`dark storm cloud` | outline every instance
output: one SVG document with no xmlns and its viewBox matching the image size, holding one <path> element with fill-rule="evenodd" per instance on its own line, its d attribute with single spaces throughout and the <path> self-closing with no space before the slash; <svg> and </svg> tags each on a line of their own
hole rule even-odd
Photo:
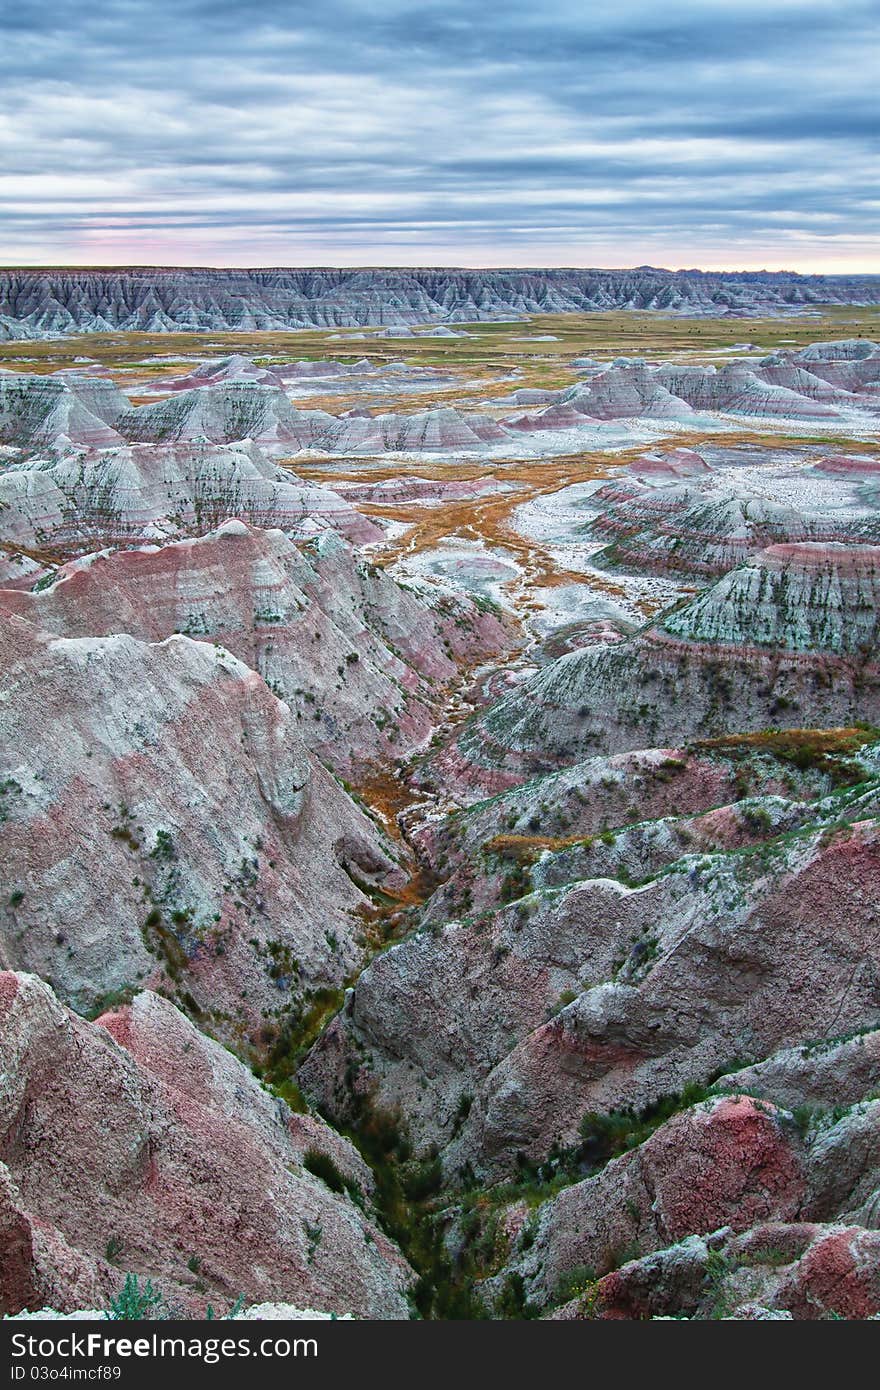
<svg viewBox="0 0 880 1390">
<path fill-rule="evenodd" d="M 725 0 L 620 0 L 612 7 L 573 3 L 411 3 L 407 0 L 329 0 L 320 6 L 267 0 L 258 7 L 192 0 L 82 4 L 25 0 L 1 20 L 0 57 L 0 258 L 6 260 L 310 261 L 517 260 L 619 264 L 645 261 L 876 266 L 878 251 L 876 61 L 877 5 L 859 0 L 741 0 L 735 8 Z"/>
</svg>

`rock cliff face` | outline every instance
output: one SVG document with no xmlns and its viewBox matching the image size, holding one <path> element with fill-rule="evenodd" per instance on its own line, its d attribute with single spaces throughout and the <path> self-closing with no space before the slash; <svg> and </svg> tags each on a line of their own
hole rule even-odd
<svg viewBox="0 0 880 1390">
<path fill-rule="evenodd" d="M 695 642 L 748 646 L 755 643 L 793 651 L 864 655 L 877 651 L 880 604 L 880 547 L 840 545 L 782 544 L 771 546 L 741 568 L 734 570 L 683 610 L 665 617 L 664 630 Z"/>
<path fill-rule="evenodd" d="M 558 1302 L 558 1292 L 579 1283 L 582 1292 L 555 1315 L 562 1317 L 646 1317 L 675 1313 L 707 1317 L 865 1318 L 880 1310 L 880 1235 L 872 1228 L 879 1172 L 880 1105 L 862 1100 L 843 1114 L 818 1115 L 805 1135 L 786 1109 L 736 1093 L 706 1102 L 665 1123 L 639 1149 L 612 1162 L 600 1175 L 569 1188 L 544 1206 L 531 1230 L 528 1249 L 515 1249 L 507 1274 L 516 1271 L 537 1307 Z"/>
<path fill-rule="evenodd" d="M 880 720 L 880 683 L 875 636 L 877 547 L 804 545 L 771 547 L 700 595 L 623 643 L 571 652 L 546 665 L 482 712 L 428 766 L 424 775 L 429 786 L 440 781 L 469 803 L 541 772 L 571 764 L 595 752 L 613 753 L 725 732 Z"/>
<path fill-rule="evenodd" d="M 742 361 L 729 362 L 721 368 L 664 363 L 658 366 L 637 362 L 616 363 L 591 373 L 586 381 L 558 392 L 542 392 L 545 408 L 514 421 L 518 430 L 558 429 L 589 421 L 647 417 L 688 421 L 695 413 L 801 420 L 841 418 L 852 412 L 873 417 L 878 411 L 877 385 L 880 381 L 880 345 L 866 343 L 870 353 L 853 362 L 821 357 L 825 344 L 814 344 L 817 357 L 809 360 L 809 369 L 787 354 L 776 354 L 759 364 Z M 521 392 L 509 397 L 510 404 L 519 404 Z"/>
<path fill-rule="evenodd" d="M 704 273 L 696 271 L 672 272 L 641 266 L 632 270 L 450 270 L 390 269 L 368 270 L 222 270 L 135 268 L 128 270 L 8 270 L 0 272 L 0 330 L 8 337 L 38 337 L 71 332 L 224 330 L 253 331 L 302 327 L 389 325 L 486 320 L 526 314 L 615 309 L 647 309 L 715 315 L 771 314 L 814 303 L 874 303 L 880 298 L 877 281 L 869 277 L 810 277 L 760 272 Z"/>
<path fill-rule="evenodd" d="M 5 967 L 37 971 L 79 1009 L 95 1009 L 106 995 L 150 983 L 170 990 L 194 1013 L 244 1049 L 263 1050 L 309 1006 L 315 991 L 337 987 L 362 956 L 363 913 L 375 888 L 397 889 L 406 881 L 394 848 L 305 748 L 291 710 L 271 693 L 260 677 L 223 648 L 178 635 L 151 645 L 127 636 L 55 638 L 20 617 L 3 617 L 6 697 L 2 704 L 2 834 L 5 884 L 0 945 Z"/>
<path fill-rule="evenodd" d="M 121 437 L 114 426 L 128 407 L 126 397 L 108 380 L 100 378 L 43 376 L 5 372 L 0 374 L 0 442 L 29 447 L 55 445 L 61 442 L 99 447 L 119 442 Z"/>
<path fill-rule="evenodd" d="M 790 789 L 782 797 L 750 762 L 726 765 L 707 748 L 697 758 L 678 750 L 571 770 L 565 777 L 583 805 L 580 827 L 567 806 L 554 836 L 555 784 L 540 781 L 450 822 L 436 862 L 451 879 L 425 911 L 423 931 L 373 962 L 302 1069 L 303 1081 L 334 1114 L 344 1115 L 360 1091 L 382 1107 L 402 1109 L 420 1146 L 439 1146 L 451 1179 L 467 1173 L 510 1179 L 524 1160 L 539 1166 L 560 1150 L 576 1148 L 583 1115 L 629 1109 L 634 1115 L 732 1068 L 732 1058 L 763 1058 L 784 1047 L 834 1033 L 844 990 L 848 1028 L 876 1027 L 880 1019 L 877 913 L 867 886 L 879 873 L 876 774 L 846 796 L 802 801 Z M 647 790 L 647 812 L 679 804 L 653 820 L 619 820 L 621 803 Z M 417 1020 L 402 1042 L 392 1021 L 402 1014 Z M 743 780 L 757 775 L 756 785 L 744 796 Z"/>
<path fill-rule="evenodd" d="M 209 531 L 233 516 L 257 525 L 280 528 L 296 537 L 307 538 L 329 528 L 358 544 L 379 539 L 384 533 L 369 519 L 328 489 L 302 481 L 294 474 L 272 463 L 256 445 L 136 446 L 68 453 L 10 465 L 0 476 L 0 539 L 9 555 L 21 550 L 46 552 L 49 559 L 62 559 L 96 549 Z M 14 564 L 3 575 L 15 578 Z"/>
<path fill-rule="evenodd" d="M 337 533 L 327 533 L 303 549 L 293 544 L 281 530 L 259 531 L 233 519 L 203 538 L 157 547 L 93 555 L 62 567 L 53 586 L 36 593 L 0 591 L 0 612 L 15 613 L 58 636 L 84 638 L 123 632 L 151 643 L 181 632 L 199 642 L 221 645 L 262 676 L 294 712 L 299 736 L 338 772 L 349 777 L 366 768 L 386 767 L 429 739 L 440 695 L 457 671 L 457 662 L 499 653 L 510 639 L 502 622 L 466 598 L 424 587 L 424 598 L 402 588 L 383 571 L 361 560 Z"/>
<path fill-rule="evenodd" d="M 0 974 L 0 1218 L 4 1255 L 0 1271 L 0 1308 L 4 1314 L 49 1305 L 61 1311 L 107 1307 L 129 1271 L 150 1279 L 178 1316 L 204 1316 L 209 1304 L 221 1315 L 236 1301 L 284 1300 L 316 1310 L 375 1318 L 408 1317 L 406 1291 L 413 1277 L 402 1255 L 371 1220 L 372 1176 L 354 1149 L 319 1120 L 291 1113 L 284 1103 L 267 1093 L 240 1062 L 194 1027 L 166 1000 L 144 991 L 129 1004 L 90 1024 L 62 1007 L 46 984 L 30 974 Z M 317 1154 L 341 1175 L 337 1193 L 308 1168 Z"/>
</svg>

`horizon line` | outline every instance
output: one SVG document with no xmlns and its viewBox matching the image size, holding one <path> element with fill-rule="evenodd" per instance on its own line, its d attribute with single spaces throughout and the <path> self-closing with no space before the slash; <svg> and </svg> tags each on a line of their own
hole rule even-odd
<svg viewBox="0 0 880 1390">
<path fill-rule="evenodd" d="M 620 265 L 576 264 L 557 265 L 536 263 L 520 264 L 471 264 L 455 262 L 412 264 L 385 262 L 346 264 L 329 262 L 317 263 L 244 265 L 240 264 L 193 264 L 146 262 L 16 262 L 4 263 L 0 260 L 0 273 L 12 271 L 184 271 L 240 271 L 245 272 L 294 271 L 402 271 L 527 272 L 554 273 L 595 271 L 610 273 L 622 273 L 639 271 L 673 275 L 685 274 L 794 276 L 806 279 L 827 278 L 840 279 L 853 278 L 880 279 L 880 270 L 806 271 L 794 268 L 770 269 L 766 267 L 730 266 L 721 269 L 697 265 L 661 266 L 645 263 Z"/>
</svg>

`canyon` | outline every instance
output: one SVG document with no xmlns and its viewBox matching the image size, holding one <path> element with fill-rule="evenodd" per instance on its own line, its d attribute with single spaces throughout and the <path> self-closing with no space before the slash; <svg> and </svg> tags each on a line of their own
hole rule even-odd
<svg viewBox="0 0 880 1390">
<path fill-rule="evenodd" d="M 0 1312 L 9 1317 L 109 1309 L 131 1278 L 155 1294 L 152 1317 L 267 1316 L 602 1319 L 863 1319 L 880 1317 L 880 319 L 873 280 L 658 271 L 246 271 L 0 271 L 0 856 Z M 734 341 L 729 318 L 748 318 L 748 343 Z"/>
</svg>

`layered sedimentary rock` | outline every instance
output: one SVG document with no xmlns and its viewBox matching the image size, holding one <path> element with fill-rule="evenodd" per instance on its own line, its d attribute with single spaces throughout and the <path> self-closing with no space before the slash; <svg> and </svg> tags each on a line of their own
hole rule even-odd
<svg viewBox="0 0 880 1390">
<path fill-rule="evenodd" d="M 492 475 L 488 475 L 482 478 L 470 479 L 435 479 L 406 476 L 388 478 L 377 481 L 334 483 L 334 492 L 356 504 L 365 503 L 384 505 L 405 504 L 413 502 L 436 503 L 482 497 L 490 493 L 507 491 L 511 486 Z"/>
<path fill-rule="evenodd" d="M 489 417 L 460 411 L 453 407 L 439 407 L 412 415 L 384 414 L 376 416 L 354 415 L 339 418 L 325 417 L 327 424 L 321 428 L 315 447 L 329 453 L 384 452 L 429 452 L 451 450 L 481 451 L 489 445 L 505 441 L 510 436 L 504 427 Z"/>
<path fill-rule="evenodd" d="M 880 401 L 880 348 L 856 339 L 707 369 L 627 358 L 588 363 L 568 391 L 522 390 L 484 415 L 444 408 L 378 414 L 370 363 L 260 363 L 236 354 L 150 384 L 163 398 L 134 408 L 98 371 L 18 378 L 2 390 L 0 633 L 7 661 L 0 704 L 0 1013 L 0 1310 L 105 1308 L 129 1272 L 156 1283 L 171 1313 L 223 1312 L 236 1300 L 359 1316 L 406 1317 L 412 1272 L 374 1223 L 373 1198 L 424 1272 L 413 1297 L 421 1314 L 586 1317 L 868 1317 L 880 1312 L 880 956 L 877 901 L 880 866 L 877 460 L 716 440 L 737 416 L 806 422 L 806 431 L 864 438 Z M 444 280 L 413 273 L 415 305 L 392 277 L 331 272 L 294 287 L 236 272 L 262 299 L 228 298 L 221 307 L 245 327 L 291 314 L 293 290 L 331 318 L 349 291 L 404 337 L 419 314 L 466 312 Z M 492 605 L 453 589 L 515 577 L 507 591 L 534 639 L 513 668 L 490 667 L 511 636 Z M 597 491 L 592 447 L 658 437 L 681 417 L 713 442 L 616 458 Z M 399 538 L 356 511 L 358 501 L 420 523 L 400 543 L 404 588 L 350 545 Z M 127 311 L 159 328 L 199 318 L 169 277 L 146 296 L 126 280 Z M 356 454 L 335 494 L 272 464 L 266 454 Z M 294 408 L 290 391 L 335 376 L 364 402 L 342 416 Z M 447 468 L 461 454 L 543 454 L 568 452 L 556 486 L 550 470 Z M 436 478 L 410 476 L 386 454 L 437 453 Z M 452 545 L 429 553 L 442 519 L 417 510 L 456 501 Z M 310 1105 L 363 1139 L 375 1176 Z M 524 495 L 498 504 L 459 505 L 513 486 Z M 480 312 L 504 316 L 480 276 Z M 558 308 L 563 284 L 555 278 L 541 303 Z M 516 566 L 485 548 L 516 543 Z M 523 272 L 516 292 L 531 296 L 540 277 Z M 375 819 L 340 775 L 376 801 Z M 206 296 L 231 282 L 207 273 Z"/>
<path fill-rule="evenodd" d="M 30 452 L 47 447 L 63 452 L 75 445 L 103 446 L 121 442 L 169 445 L 184 443 L 255 443 L 275 455 L 286 456 L 312 450 L 321 453 L 479 451 L 510 438 L 509 431 L 490 417 L 443 406 L 412 414 L 388 413 L 373 415 L 361 409 L 342 416 L 295 408 L 285 391 L 281 374 L 256 367 L 248 358 L 206 364 L 190 377 L 170 381 L 160 399 L 133 406 L 109 379 L 72 373 L 54 376 L 0 373 L 0 440 Z"/>
<path fill-rule="evenodd" d="M 684 482 L 655 487 L 612 482 L 594 495 L 593 502 L 610 504 L 587 528 L 592 538 L 608 543 L 597 558 L 600 565 L 644 573 L 680 573 L 695 577 L 720 575 L 774 542 L 810 540 L 822 529 L 819 524 L 791 506 L 756 495 L 735 491 L 703 491 L 699 486 Z M 871 530 L 868 520 L 850 523 L 853 531 Z M 880 540 L 880 517 L 875 526 Z"/>
<path fill-rule="evenodd" d="M 537 416 L 537 424 L 549 420 L 556 429 L 564 417 L 559 412 L 560 405 L 588 420 L 603 420 L 633 417 L 675 418 L 691 414 L 690 406 L 668 388 L 657 373 L 645 366 L 618 368 L 612 367 L 592 378 L 589 382 L 560 393 L 554 406 Z"/>
<path fill-rule="evenodd" d="M 671 743 L 704 734 L 880 719 L 880 671 L 873 641 L 876 547 L 804 545 L 771 548 L 656 624 L 615 646 L 572 652 L 547 665 L 483 712 L 438 756 L 427 774 L 429 782 L 438 778 L 468 801 L 589 755 Z M 765 609 L 746 643 L 750 615 L 731 601 L 744 588 L 765 595 Z"/>
<path fill-rule="evenodd" d="M 305 451 L 334 454 L 391 452 L 484 451 L 527 434 L 563 431 L 620 419 L 688 419 L 694 412 L 794 419 L 831 419 L 880 411 L 880 355 L 848 363 L 828 362 L 833 375 L 841 366 L 860 370 L 866 381 L 855 391 L 839 388 L 788 359 L 763 367 L 733 361 L 722 368 L 629 363 L 607 367 L 565 391 L 536 393 L 548 403 L 539 411 L 502 420 L 441 405 L 413 414 L 354 411 L 341 416 L 294 407 L 286 392 L 289 374 L 305 363 L 264 369 L 242 356 L 202 364 L 188 376 L 157 383 L 165 391 L 160 399 L 132 407 L 108 378 L 71 373 L 50 377 L 0 374 L 0 440 L 28 449 L 124 441 L 156 443 L 254 441 L 276 454 L 289 455 Z M 509 398 L 510 405 L 521 403 L 522 391 Z"/>
<path fill-rule="evenodd" d="M 0 591 L 0 611 L 24 616 L 40 628 L 65 637 L 89 637 L 124 632 L 145 641 L 158 641 L 181 632 L 197 641 L 222 645 L 265 678 L 274 692 L 294 709 L 301 738 L 337 770 L 350 778 L 357 769 L 387 765 L 429 737 L 439 695 L 457 671 L 459 660 L 471 661 L 503 649 L 509 639 L 501 622 L 466 598 L 425 587 L 423 599 L 359 558 L 335 532 L 301 549 L 279 530 L 259 531 L 233 519 L 202 539 L 90 556 L 62 567 L 53 586 L 36 593 Z"/>
<path fill-rule="evenodd" d="M 312 446 L 334 418 L 319 412 L 302 412 L 297 410 L 280 387 L 247 380 L 225 380 L 172 394 L 165 399 L 130 409 L 117 424 L 123 437 L 132 442 L 163 443 L 202 441 L 217 443 L 252 440 L 277 452 L 293 453 Z"/>
<path fill-rule="evenodd" d="M 432 377 L 437 374 L 434 369 L 402 362 L 395 362 L 376 365 L 365 357 L 353 362 L 327 359 L 303 359 L 292 361 L 274 361 L 269 365 L 263 365 L 242 354 L 233 354 L 227 357 L 208 359 L 184 375 L 150 381 L 150 390 L 175 391 L 190 390 L 206 386 L 245 381 L 272 386 L 295 387 L 302 382 L 354 378 Z"/>
<path fill-rule="evenodd" d="M 712 1317 L 866 1318 L 880 1313 L 880 1235 L 873 1227 L 880 1180 L 880 1105 L 861 1099 L 845 1113 L 819 1114 L 804 1134 L 800 1118 L 771 1103 L 735 1093 L 735 1077 L 730 1080 L 735 1094 L 706 1102 L 668 1121 L 635 1151 L 612 1162 L 600 1175 L 570 1187 L 543 1206 L 529 1230 L 529 1242 L 517 1240 L 505 1276 L 516 1272 L 536 1307 L 552 1306 L 565 1286 L 581 1282 L 581 1294 L 559 1309 L 559 1317 L 645 1317 L 670 1315 Z"/>
<path fill-rule="evenodd" d="M 746 646 L 757 643 L 793 651 L 872 655 L 877 648 L 880 595 L 880 547 L 800 544 L 781 544 L 768 547 L 750 562 L 730 573 L 681 611 L 665 617 L 664 630 L 695 642 L 716 642 Z"/>
<path fill-rule="evenodd" d="M 119 330 L 159 332 L 203 329 L 253 331 L 301 327 L 388 325 L 485 320 L 525 314 L 624 309 L 728 315 L 768 314 L 814 303 L 876 302 L 880 296 L 875 278 L 803 276 L 787 273 L 669 271 L 641 266 L 630 271 L 576 270 L 311 269 L 227 270 L 154 268 L 124 270 L 7 270 L 0 273 L 0 331 L 10 337 Z"/>
<path fill-rule="evenodd" d="M 856 455 L 831 455 L 822 459 L 815 465 L 816 471 L 826 475 L 859 483 L 876 483 L 880 478 L 880 459 Z"/>
<path fill-rule="evenodd" d="M 402 1115 L 420 1152 L 440 1151 L 449 1186 L 466 1188 L 531 1173 L 571 1184 L 530 1222 L 514 1262 L 532 1302 L 546 1307 L 562 1275 L 590 1265 L 595 1276 L 690 1234 L 802 1219 L 875 1225 L 880 1161 L 878 1105 L 861 1108 L 879 1084 L 880 966 L 874 884 L 880 867 L 876 757 L 865 748 L 858 770 L 846 758 L 858 731 L 772 736 L 594 763 L 529 785 L 431 829 L 433 864 L 451 879 L 426 908 L 422 931 L 372 963 L 300 1072 L 304 1084 L 335 1115 L 359 1114 L 365 1104 Z M 687 1095 L 719 1078 L 716 1090 L 746 1090 L 768 1102 L 715 1102 L 694 1113 Z M 684 1111 L 635 1152 L 604 1169 L 608 1135 L 642 1139 L 676 1109 Z M 816 1119 L 817 1137 L 807 1155 L 791 1117 L 772 1118 L 772 1104 Z M 846 1123 L 826 1142 L 825 1128 L 854 1106 Z M 831 782 L 824 749 L 841 750 Z M 393 1022 L 403 1014 L 413 1021 L 404 1040 Z M 635 803 L 650 820 L 630 820 Z"/>
<path fill-rule="evenodd" d="M 0 477 L 0 540 L 9 549 L 45 551 L 54 559 L 133 541 L 208 531 L 232 516 L 258 525 L 276 527 L 305 538 L 330 527 L 357 544 L 378 539 L 383 533 L 374 523 L 328 489 L 301 481 L 296 475 L 275 465 L 255 444 L 220 446 L 188 444 L 175 446 L 134 446 L 67 453 L 10 465 Z"/>
<path fill-rule="evenodd" d="M 338 417 L 322 411 L 306 411 L 295 408 L 281 388 L 248 381 L 226 381 L 171 395 L 167 399 L 132 409 L 118 421 L 118 431 L 128 440 L 154 443 L 205 439 L 219 444 L 248 438 L 277 453 L 293 454 L 307 449 L 332 454 L 453 450 L 479 450 L 509 437 L 506 430 L 489 417 L 463 413 L 452 407 L 436 408 L 410 415 L 390 413 L 373 416 L 359 413 Z"/>
<path fill-rule="evenodd" d="M 809 345 L 793 354 L 794 360 L 800 362 L 815 363 L 820 361 L 851 362 L 880 356 L 880 343 L 866 338 L 857 338 L 832 341 Z"/>
<path fill-rule="evenodd" d="M 744 415 L 810 418 L 833 418 L 836 413 L 834 408 L 793 386 L 781 386 L 752 366 L 741 362 L 731 362 L 716 371 L 711 368 L 665 365 L 658 370 L 657 378 L 669 392 L 695 409 Z"/>
<path fill-rule="evenodd" d="M 70 374 L 66 376 L 45 376 L 3 372 L 0 376 L 0 442 L 30 448 L 63 442 L 99 447 L 119 442 L 121 436 L 114 426 L 129 406 L 125 396 L 107 379 Z"/>
<path fill-rule="evenodd" d="M 294 715 L 255 673 L 222 647 L 178 635 L 151 645 L 127 635 L 57 638 L 18 616 L 3 616 L 6 698 L 0 706 L 2 725 L 2 854 L 6 889 L 0 916 L 0 947 L 4 967 L 37 971 L 77 1008 L 94 1009 L 106 995 L 147 984 L 161 985 L 239 1046 L 261 1049 L 305 1007 L 314 990 L 338 986 L 362 955 L 363 911 L 376 887 L 395 892 L 405 881 L 396 850 L 305 747 Z"/>
<path fill-rule="evenodd" d="M 241 1063 L 191 1025 L 169 1002 L 148 991 L 92 1024 L 71 1013 L 32 974 L 0 974 L 0 1217 L 4 1254 L 0 1269 L 0 1309 L 5 1314 L 31 1309 L 107 1308 L 129 1272 L 151 1282 L 170 1311 L 180 1316 L 222 1315 L 236 1302 L 286 1301 L 321 1311 L 385 1319 L 409 1316 L 405 1292 L 413 1277 L 403 1257 L 371 1219 L 372 1175 L 352 1147 L 314 1117 L 292 1114 L 284 1103 L 267 1093 Z M 307 1167 L 318 1156 L 340 1176 L 336 1192 Z"/>
<path fill-rule="evenodd" d="M 229 382 L 250 382 L 277 387 L 282 386 L 282 379 L 278 372 L 269 367 L 260 366 L 250 358 L 240 354 L 232 354 L 226 357 L 204 361 L 187 373 L 179 377 L 161 378 L 150 382 L 150 390 L 186 391 Z"/>
<path fill-rule="evenodd" d="M 710 472 L 709 466 L 704 458 L 696 451 L 685 448 L 677 448 L 665 452 L 661 451 L 644 454 L 627 466 L 627 471 L 639 480 L 648 479 L 656 483 L 670 482 L 689 477 L 703 477 Z"/>
<path fill-rule="evenodd" d="M 878 408 L 877 385 L 880 380 L 880 350 L 869 344 L 872 352 L 852 361 L 837 359 L 830 344 L 828 360 L 823 356 L 826 344 L 815 344 L 816 357 L 805 362 L 783 353 L 774 354 L 758 363 L 736 360 L 721 367 L 664 363 L 660 365 L 622 359 L 591 373 L 586 380 L 562 391 L 541 393 L 545 408 L 510 422 L 517 430 L 559 429 L 591 421 L 646 417 L 688 420 L 694 413 L 802 420 L 825 420 L 844 417 L 849 413 L 876 415 Z M 520 404 L 521 392 L 508 398 L 511 404 Z"/>
<path fill-rule="evenodd" d="M 869 1029 L 844 1040 L 831 1039 L 778 1053 L 759 1066 L 724 1077 L 717 1085 L 734 1093 L 747 1087 L 747 1097 L 708 1103 L 666 1124 L 637 1152 L 612 1164 L 602 1175 L 570 1189 L 543 1209 L 534 1235 L 551 1269 L 539 1288 L 530 1255 L 516 1249 L 513 1259 L 543 1303 L 553 1282 L 577 1265 L 592 1264 L 600 1283 L 559 1310 L 558 1317 L 639 1317 L 665 1315 L 708 1317 L 866 1318 L 880 1312 L 880 1256 L 876 1228 L 880 1174 L 878 1166 L 878 1033 Z M 654 1182 L 657 1199 L 650 1215 L 638 1195 L 642 1179 Z M 630 1192 L 622 1210 L 616 1201 L 624 1187 Z"/>
<path fill-rule="evenodd" d="M 656 470 L 630 466 L 638 479 L 649 479 L 648 484 L 615 478 L 592 495 L 591 502 L 604 508 L 587 526 L 586 534 L 607 544 L 596 558 L 599 566 L 639 573 L 678 574 L 699 579 L 723 574 L 774 543 L 836 541 L 854 543 L 880 541 L 880 515 L 857 505 L 825 509 L 816 505 L 800 507 L 766 495 L 735 482 L 726 485 L 723 475 L 706 473 L 692 481 L 676 482 L 670 465 L 671 482 L 663 484 L 664 468 L 659 461 Z M 827 467 L 816 467 L 836 479 L 859 482 L 872 479 L 871 470 Z"/>
<path fill-rule="evenodd" d="M 880 1257 L 877 1230 L 843 1223 L 769 1222 L 737 1235 L 723 1230 L 707 1238 L 691 1237 L 607 1275 L 585 1298 L 575 1298 L 550 1316 L 568 1319 L 587 1317 L 618 1318 L 668 1317 L 749 1320 L 858 1320 L 877 1317 L 880 1312 L 877 1273 Z"/>
</svg>

